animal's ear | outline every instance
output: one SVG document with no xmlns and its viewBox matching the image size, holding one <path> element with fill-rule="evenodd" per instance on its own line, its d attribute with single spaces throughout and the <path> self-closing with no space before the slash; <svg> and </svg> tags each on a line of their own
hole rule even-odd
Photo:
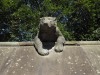
<svg viewBox="0 0 100 75">
<path fill-rule="evenodd" d="M 55 22 L 57 20 L 55 16 L 54 19 Z"/>
<path fill-rule="evenodd" d="M 54 16 L 54 21 L 57 22 L 57 18 L 55 17 Z"/>
<path fill-rule="evenodd" d="M 42 18 L 39 19 L 42 20 Z"/>
<path fill-rule="evenodd" d="M 40 17 L 40 20 L 44 20 L 45 18 L 46 17 L 42 17 L 41 19 Z"/>
</svg>

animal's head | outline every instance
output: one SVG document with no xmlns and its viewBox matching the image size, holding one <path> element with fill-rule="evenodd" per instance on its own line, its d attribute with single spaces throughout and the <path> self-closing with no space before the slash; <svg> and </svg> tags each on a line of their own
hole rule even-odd
<svg viewBox="0 0 100 75">
<path fill-rule="evenodd" d="M 50 27 L 58 25 L 57 24 L 57 22 L 56 17 L 44 17 L 40 18 L 40 25 L 45 26 L 49 26 Z"/>
</svg>

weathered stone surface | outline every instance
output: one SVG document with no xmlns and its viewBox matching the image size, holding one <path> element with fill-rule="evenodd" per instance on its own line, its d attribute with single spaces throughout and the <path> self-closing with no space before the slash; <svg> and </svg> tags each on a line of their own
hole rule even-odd
<svg viewBox="0 0 100 75">
<path fill-rule="evenodd" d="M 60 53 L 56 53 L 55 51 L 51 50 L 49 55 L 47 56 L 40 56 L 36 51 L 33 46 L 1 46 L 0 49 L 0 75 L 100 75 L 100 45 L 83 45 L 79 46 L 66 46 L 64 47 L 64 51 Z"/>
</svg>

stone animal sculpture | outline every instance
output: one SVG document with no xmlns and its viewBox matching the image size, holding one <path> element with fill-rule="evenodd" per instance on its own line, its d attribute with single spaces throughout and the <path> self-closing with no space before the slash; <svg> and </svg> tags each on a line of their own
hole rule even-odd
<svg viewBox="0 0 100 75">
<path fill-rule="evenodd" d="M 55 43 L 54 50 L 57 52 L 62 52 L 63 51 L 63 47 L 65 40 L 65 39 L 61 32 L 57 26 L 57 21 L 55 17 L 42 17 L 41 19 L 40 17 L 39 30 L 35 38 L 34 39 L 35 49 L 36 47 L 37 51 L 39 54 L 45 56 L 43 55 L 48 55 L 49 54 L 49 50 L 43 48 L 43 42 L 54 42 Z"/>
</svg>

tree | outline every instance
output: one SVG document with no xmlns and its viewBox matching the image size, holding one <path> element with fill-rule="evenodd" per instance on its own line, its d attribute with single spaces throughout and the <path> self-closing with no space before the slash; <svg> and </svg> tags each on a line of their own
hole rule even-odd
<svg viewBox="0 0 100 75">
<path fill-rule="evenodd" d="M 34 37 L 35 36 L 37 31 L 38 31 L 39 18 L 45 16 L 49 16 L 56 17 L 58 21 L 58 25 L 60 29 L 64 35 L 67 41 L 68 40 L 100 40 L 99 38 L 100 38 L 99 34 L 100 28 L 99 23 L 100 25 L 100 1 L 98 0 L 0 0 L 0 35 L 1 39 L 0 41 L 31 41 Z"/>
</svg>

